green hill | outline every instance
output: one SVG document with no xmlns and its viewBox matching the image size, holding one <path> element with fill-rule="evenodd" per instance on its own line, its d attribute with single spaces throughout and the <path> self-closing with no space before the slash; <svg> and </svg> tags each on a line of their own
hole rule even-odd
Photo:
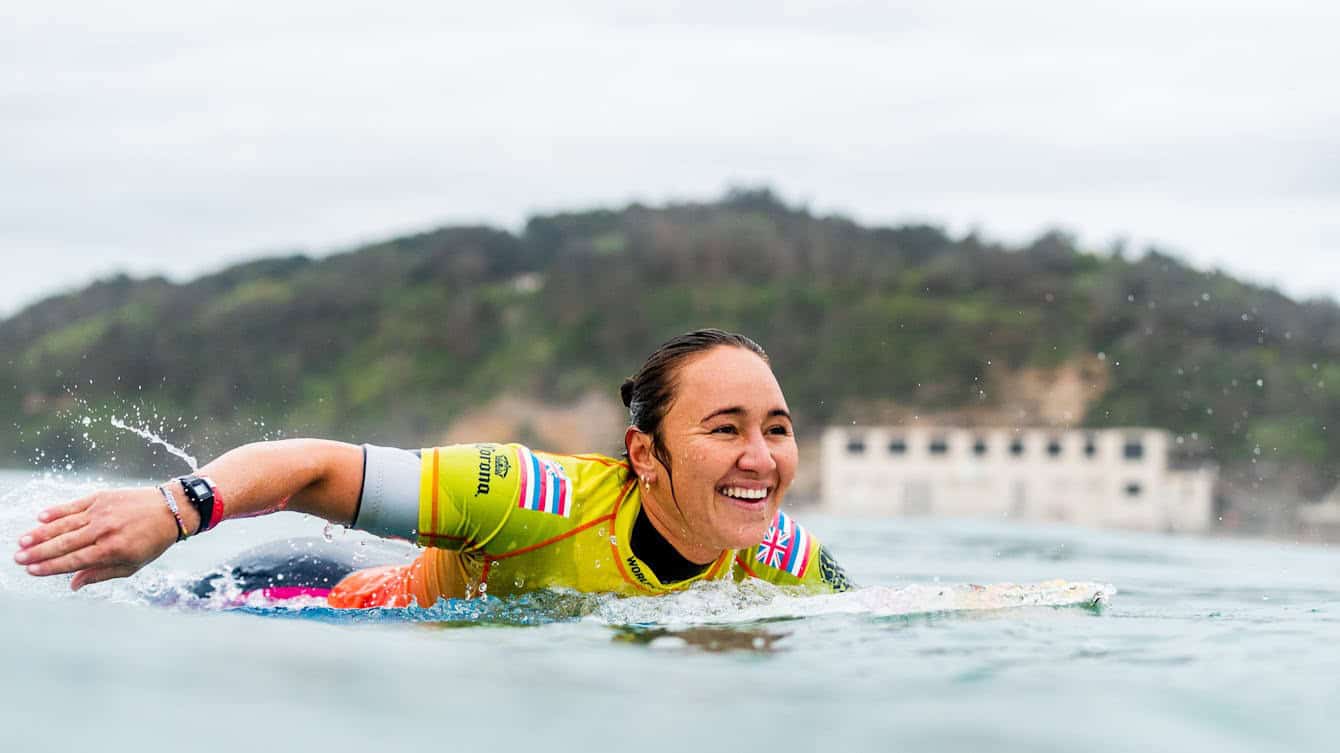
<svg viewBox="0 0 1340 753">
<path fill-rule="evenodd" d="M 138 471 L 153 459 L 138 446 L 83 427 L 83 416 L 137 415 L 207 457 L 237 442 L 282 434 L 315 434 L 410 445 L 429 441 L 470 408 L 504 392 L 562 403 L 594 389 L 609 395 L 656 342 L 691 327 L 711 325 L 747 332 L 768 347 L 804 433 L 834 421 L 868 420 L 872 405 L 889 404 L 933 412 L 991 405 L 1010 397 L 993 388 L 1000 371 L 1051 367 L 1102 353 L 1104 388 L 1082 418 L 1085 425 L 1153 424 L 1185 436 L 1187 450 L 1219 461 L 1244 503 L 1264 484 L 1313 497 L 1336 483 L 1340 444 L 1330 426 L 1340 424 L 1340 309 L 1331 301 L 1295 302 L 1273 290 L 1193 269 L 1155 250 L 1135 259 L 1089 253 L 1055 232 L 1017 249 L 924 226 L 869 227 L 791 207 L 764 190 L 732 192 L 719 202 L 535 216 L 520 235 L 484 227 L 449 227 L 316 260 L 294 255 L 241 265 L 184 284 L 120 277 L 35 304 L 0 324 L 0 383 L 13 385 L 0 416 L 14 427 L 0 442 L 14 464 L 98 464 Z"/>
</svg>

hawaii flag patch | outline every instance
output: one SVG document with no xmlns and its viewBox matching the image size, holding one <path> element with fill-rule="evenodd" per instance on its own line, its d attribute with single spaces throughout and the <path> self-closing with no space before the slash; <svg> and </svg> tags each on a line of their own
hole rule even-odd
<svg viewBox="0 0 1340 753">
<path fill-rule="evenodd" d="M 572 482 L 568 479 L 562 466 L 558 463 L 540 458 L 525 447 L 518 447 L 519 493 L 518 508 L 554 514 L 569 517 L 572 505 Z"/>
<path fill-rule="evenodd" d="M 803 578 L 811 557 L 811 537 L 802 527 L 780 510 L 756 551 L 755 560 L 774 568 L 784 570 L 797 578 Z"/>
</svg>

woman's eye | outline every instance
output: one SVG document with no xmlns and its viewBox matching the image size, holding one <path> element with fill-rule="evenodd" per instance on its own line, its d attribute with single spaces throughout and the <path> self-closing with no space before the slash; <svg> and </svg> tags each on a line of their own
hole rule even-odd
<svg viewBox="0 0 1340 753">
<path fill-rule="evenodd" d="M 735 427 L 730 425 L 722 425 L 711 430 L 711 433 L 718 434 L 732 434 L 736 432 Z"/>
<path fill-rule="evenodd" d="M 770 428 L 767 433 L 782 436 L 789 436 L 791 432 L 789 428 L 785 426 L 779 425 Z"/>
</svg>

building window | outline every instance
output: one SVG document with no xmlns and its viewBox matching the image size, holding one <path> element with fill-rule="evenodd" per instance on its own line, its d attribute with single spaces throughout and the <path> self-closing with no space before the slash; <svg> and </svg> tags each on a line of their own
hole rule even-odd
<svg viewBox="0 0 1340 753">
<path fill-rule="evenodd" d="M 1130 498 L 1135 499 L 1140 497 L 1143 491 L 1142 486 L 1139 482 L 1130 482 L 1125 485 L 1124 490 L 1125 495 Z"/>
<path fill-rule="evenodd" d="M 973 446 L 973 453 L 978 457 L 986 455 L 988 448 L 986 440 L 980 437 L 975 439 Z"/>
<path fill-rule="evenodd" d="M 943 455 L 947 453 L 948 449 L 948 444 L 946 438 L 933 438 L 929 445 L 929 450 L 932 455 Z"/>
<path fill-rule="evenodd" d="M 1012 439 L 1009 446 L 1009 450 L 1012 455 L 1017 457 L 1023 455 L 1024 451 L 1024 444 L 1022 439 L 1017 437 Z"/>
<path fill-rule="evenodd" d="M 857 455 L 864 454 L 866 447 L 864 440 L 860 438 L 849 438 L 847 445 L 847 450 L 848 454 Z"/>
<path fill-rule="evenodd" d="M 906 441 L 900 438 L 897 438 L 890 441 L 888 447 L 889 453 L 895 455 L 902 455 L 906 453 L 907 447 Z"/>
<path fill-rule="evenodd" d="M 1047 452 L 1050 457 L 1057 458 L 1061 455 L 1062 449 L 1061 439 L 1053 437 L 1049 441 L 1047 445 Z"/>
<path fill-rule="evenodd" d="M 1125 443 L 1123 449 L 1123 455 L 1128 460 L 1139 460 L 1143 458 L 1144 454 L 1144 447 L 1142 442 L 1137 438 L 1128 438 Z"/>
<path fill-rule="evenodd" d="M 1091 435 L 1086 435 L 1083 452 L 1086 457 L 1091 459 L 1096 457 L 1097 453 L 1096 439 Z"/>
</svg>

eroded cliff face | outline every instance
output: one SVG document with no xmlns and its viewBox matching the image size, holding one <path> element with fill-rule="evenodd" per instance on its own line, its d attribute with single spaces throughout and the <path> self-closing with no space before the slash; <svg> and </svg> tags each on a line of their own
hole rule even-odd
<svg viewBox="0 0 1340 753">
<path fill-rule="evenodd" d="M 627 412 L 617 401 L 595 392 L 588 392 L 576 401 L 563 405 L 553 405 L 533 399 L 510 396 L 498 397 L 454 421 L 440 439 L 441 444 L 482 442 L 519 442 L 539 450 L 565 454 L 594 452 L 618 456 L 623 447 L 623 433 L 627 423 Z"/>
<path fill-rule="evenodd" d="M 1079 425 L 1083 420 L 1090 406 L 1103 396 L 1110 383 L 1107 360 L 1096 356 L 1086 356 L 1067 361 L 1052 369 L 1030 368 L 1001 373 L 994 384 L 1000 402 L 993 423 L 1004 425 L 1033 425 L 1068 427 Z"/>
<path fill-rule="evenodd" d="M 895 425 L 911 423 L 963 427 L 986 426 L 1039 426 L 1065 428 L 1081 425 L 1088 411 L 1104 394 L 1111 384 L 1109 363 L 1104 357 L 1089 355 L 1068 360 L 1053 368 L 1026 368 L 1013 370 L 997 365 L 988 365 L 986 378 L 977 392 L 977 400 L 969 404 L 947 408 L 933 408 L 918 403 L 916 397 L 847 401 L 842 412 L 849 416 L 860 416 L 858 423 L 868 425 Z"/>
</svg>

